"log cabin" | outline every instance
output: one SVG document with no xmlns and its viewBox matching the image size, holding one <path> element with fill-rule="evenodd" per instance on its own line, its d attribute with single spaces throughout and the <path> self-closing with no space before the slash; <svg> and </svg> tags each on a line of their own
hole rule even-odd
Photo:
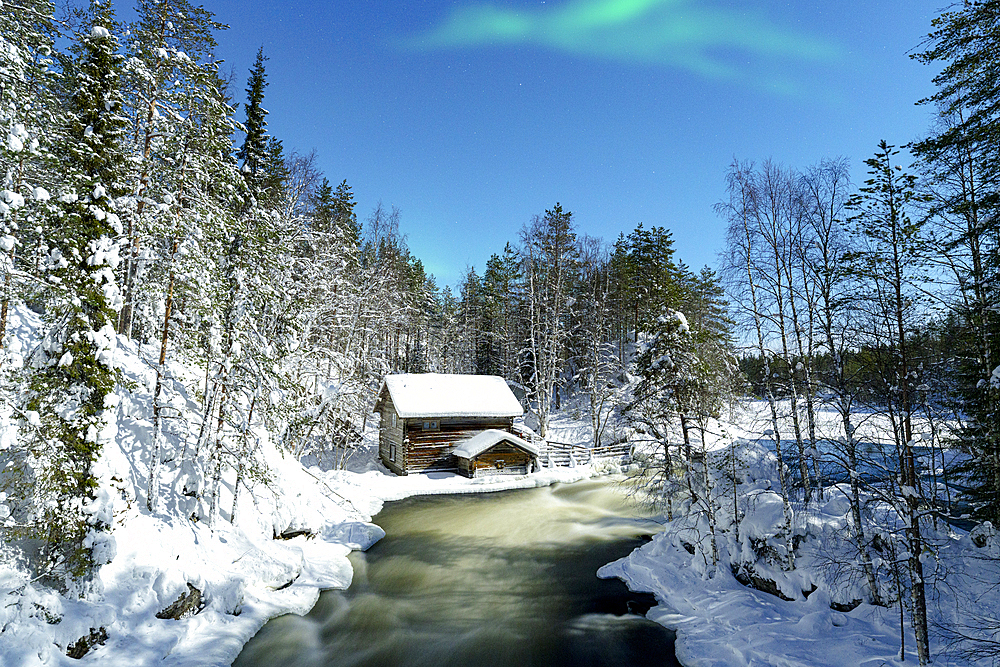
<svg viewBox="0 0 1000 667">
<path fill-rule="evenodd" d="M 514 419 L 524 414 L 521 405 L 503 379 L 496 376 L 442 374 L 394 374 L 385 376 L 374 410 L 380 417 L 379 457 L 385 467 L 399 475 L 415 472 L 461 472 L 469 477 L 492 465 L 491 474 L 518 474 L 522 471 L 530 472 L 537 463 L 538 449 L 512 433 Z M 500 433 L 488 438 L 489 444 L 482 448 L 482 439 L 470 447 L 461 448 L 466 442 L 487 430 Z M 463 459 L 455 454 L 456 449 L 467 457 Z"/>
<path fill-rule="evenodd" d="M 489 429 L 478 434 L 458 445 L 451 453 L 455 456 L 459 474 L 472 478 L 486 476 L 528 474 L 536 467 L 539 450 L 536 446 L 508 432 L 493 429 Z"/>
</svg>

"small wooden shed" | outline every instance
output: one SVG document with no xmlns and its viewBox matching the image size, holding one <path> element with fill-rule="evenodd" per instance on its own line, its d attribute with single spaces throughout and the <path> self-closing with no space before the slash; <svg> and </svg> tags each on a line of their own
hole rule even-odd
<svg viewBox="0 0 1000 667">
<path fill-rule="evenodd" d="M 511 434 L 514 418 L 523 415 L 523 409 L 504 380 L 498 376 L 442 374 L 392 374 L 385 377 L 373 412 L 381 415 L 379 456 L 384 465 L 397 474 L 404 475 L 411 472 L 458 471 L 458 459 L 453 453 L 454 449 L 477 434 L 491 429 Z"/>
<path fill-rule="evenodd" d="M 528 474 L 536 468 L 539 451 L 536 446 L 508 432 L 490 429 L 473 436 L 456 447 L 452 452 L 457 461 L 458 472 L 467 477 Z"/>
</svg>

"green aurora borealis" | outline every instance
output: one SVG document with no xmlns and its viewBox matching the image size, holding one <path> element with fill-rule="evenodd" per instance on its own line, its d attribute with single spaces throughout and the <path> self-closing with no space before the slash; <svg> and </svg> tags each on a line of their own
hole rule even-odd
<svg viewBox="0 0 1000 667">
<path fill-rule="evenodd" d="M 406 41 L 410 48 L 431 50 L 483 46 L 537 45 L 577 56 L 637 64 L 667 66 L 712 79 L 732 80 L 743 76 L 750 70 L 770 81 L 757 81 L 785 89 L 789 83 L 781 72 L 785 65 L 796 63 L 833 64 L 844 59 L 839 44 L 779 24 L 756 9 L 713 6 L 703 0 L 565 0 L 540 4 L 537 9 L 515 9 L 485 4 L 469 4 L 455 7 L 441 24 Z"/>
</svg>

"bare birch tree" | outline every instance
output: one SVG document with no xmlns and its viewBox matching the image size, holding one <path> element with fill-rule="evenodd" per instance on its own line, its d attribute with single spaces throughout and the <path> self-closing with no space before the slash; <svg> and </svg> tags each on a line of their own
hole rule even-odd
<svg viewBox="0 0 1000 667">
<path fill-rule="evenodd" d="M 753 338 L 752 344 L 764 363 L 764 389 L 769 408 L 771 425 L 770 434 L 774 442 L 784 519 L 784 534 L 786 542 L 786 568 L 794 568 L 793 531 L 793 511 L 790 503 L 788 483 L 783 459 L 782 442 L 775 384 L 771 364 L 772 355 L 768 338 L 768 298 L 773 296 L 762 285 L 761 275 L 770 268 L 760 264 L 756 226 L 759 195 L 755 181 L 755 169 L 753 164 L 734 161 L 727 176 L 728 200 L 717 205 L 716 211 L 728 220 L 725 272 L 729 278 L 730 289 L 735 292 L 734 302 L 740 305 L 740 315 L 752 322 Z"/>
</svg>

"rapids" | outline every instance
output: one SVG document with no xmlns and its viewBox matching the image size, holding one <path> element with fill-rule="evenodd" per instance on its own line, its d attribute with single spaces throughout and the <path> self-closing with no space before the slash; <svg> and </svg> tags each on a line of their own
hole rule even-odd
<svg viewBox="0 0 1000 667">
<path fill-rule="evenodd" d="M 672 633 L 642 616 L 654 602 L 651 596 L 630 592 L 619 580 L 600 580 L 595 573 L 600 566 L 628 554 L 661 527 L 625 495 L 620 479 L 604 478 L 571 484 L 487 494 L 415 497 L 387 504 L 375 520 L 388 535 L 367 552 L 351 554 L 355 580 L 347 591 L 324 591 L 314 609 L 304 617 L 289 615 L 273 619 L 246 645 L 233 667 L 409 666 L 544 665 L 675 665 Z"/>
</svg>

